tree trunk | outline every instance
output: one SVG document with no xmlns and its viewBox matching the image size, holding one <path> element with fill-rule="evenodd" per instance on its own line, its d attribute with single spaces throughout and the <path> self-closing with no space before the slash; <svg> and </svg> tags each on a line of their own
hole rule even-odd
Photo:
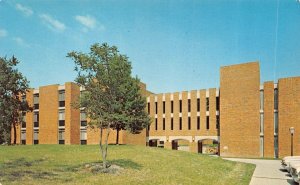
<svg viewBox="0 0 300 185">
<path fill-rule="evenodd" d="M 108 139 L 110 132 L 111 129 L 109 127 L 107 128 L 106 129 L 106 136 L 104 142 L 105 142 L 104 146 L 102 143 L 103 129 L 102 127 L 100 130 L 100 149 L 102 157 L 103 164 L 103 168 L 107 168 L 108 167 L 106 158 L 107 158 L 108 143 Z"/>
<path fill-rule="evenodd" d="M 14 134 L 14 139 L 13 144 L 16 145 L 16 141 L 17 133 L 16 128 L 16 124 L 13 124 Z"/>
<path fill-rule="evenodd" d="M 117 127 L 117 131 L 116 140 L 116 145 L 119 145 L 119 127 Z"/>
</svg>

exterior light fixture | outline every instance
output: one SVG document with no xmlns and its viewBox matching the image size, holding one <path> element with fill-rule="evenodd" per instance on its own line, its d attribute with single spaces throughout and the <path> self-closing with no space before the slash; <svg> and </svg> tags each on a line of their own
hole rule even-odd
<svg viewBox="0 0 300 185">
<path fill-rule="evenodd" d="M 289 129 L 291 136 L 291 156 L 293 156 L 293 136 L 295 132 L 295 128 L 294 127 L 290 127 Z"/>
</svg>

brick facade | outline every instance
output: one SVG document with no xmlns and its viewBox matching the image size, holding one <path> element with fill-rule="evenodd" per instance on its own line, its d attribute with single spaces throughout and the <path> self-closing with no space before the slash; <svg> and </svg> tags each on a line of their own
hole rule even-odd
<svg viewBox="0 0 300 185">
<path fill-rule="evenodd" d="M 224 156 L 236 157 L 240 156 L 247 157 L 256 157 L 260 156 L 259 149 L 260 148 L 259 141 L 260 136 L 259 129 L 259 123 L 260 119 L 259 114 L 260 107 L 259 102 L 260 98 L 259 94 L 260 80 L 259 66 L 258 62 L 254 62 L 250 63 L 223 67 L 221 69 L 220 82 L 221 104 L 220 117 L 221 121 L 220 134 L 221 139 L 220 144 L 221 155 Z"/>
<path fill-rule="evenodd" d="M 221 67 L 220 74 L 220 89 L 215 88 L 169 93 L 154 94 L 146 90 L 146 84 L 140 83 L 142 93 L 147 99 L 147 112 L 149 107 L 149 114 L 152 119 L 150 127 L 139 134 L 130 134 L 125 131 L 119 131 L 119 144 L 148 145 L 158 145 L 170 149 L 176 149 L 181 145 L 192 152 L 201 153 L 204 145 L 212 145 L 219 142 L 218 155 L 233 157 L 282 157 L 290 154 L 291 148 L 291 136 L 289 130 L 290 126 L 295 128 L 294 143 L 294 155 L 300 155 L 300 137 L 298 133 L 300 129 L 300 77 L 278 79 L 278 84 L 273 82 L 266 82 L 260 85 L 260 72 L 258 61 L 236 65 Z M 99 129 L 92 129 L 81 125 L 80 111 L 71 105 L 80 97 L 80 88 L 75 83 L 67 82 L 63 86 L 55 85 L 44 86 L 37 89 L 32 89 L 25 95 L 29 104 L 33 105 L 34 94 L 39 93 L 39 108 L 26 114 L 26 128 L 17 127 L 17 143 L 21 143 L 22 132 L 26 131 L 26 144 L 34 144 L 34 132 L 38 130 L 38 144 L 59 144 L 59 130 L 64 130 L 64 144 L 83 144 L 81 139 L 82 133 L 86 133 L 86 144 L 99 144 L 100 134 Z M 65 91 L 65 107 L 59 107 L 59 90 Z M 113 145 L 116 141 L 116 130 L 111 130 L 108 143 Z M 65 121 L 63 126 L 59 126 L 59 113 L 61 109 L 65 111 Z M 34 127 L 34 112 L 39 112 L 39 127 Z M 278 90 L 278 110 L 276 107 L 275 94 Z M 104 129 L 103 137 L 107 134 Z"/>
</svg>

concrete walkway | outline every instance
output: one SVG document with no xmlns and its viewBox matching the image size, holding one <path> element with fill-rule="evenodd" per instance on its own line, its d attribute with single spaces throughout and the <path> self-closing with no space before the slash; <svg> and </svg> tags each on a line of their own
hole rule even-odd
<svg viewBox="0 0 300 185">
<path fill-rule="evenodd" d="M 293 180 L 291 176 L 289 176 L 288 172 L 282 170 L 281 165 L 281 161 L 279 160 L 272 160 L 254 159 L 250 159 L 230 158 L 224 158 L 224 159 L 233 161 L 237 161 L 242 162 L 255 164 L 257 166 L 256 167 L 251 180 L 250 185 L 291 185 L 298 184 L 293 181 Z"/>
</svg>

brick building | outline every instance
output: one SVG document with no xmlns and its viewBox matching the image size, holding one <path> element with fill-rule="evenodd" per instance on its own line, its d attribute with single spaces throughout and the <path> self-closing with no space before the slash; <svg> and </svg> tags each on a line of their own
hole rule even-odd
<svg viewBox="0 0 300 185">
<path fill-rule="evenodd" d="M 291 135 L 289 129 L 294 126 L 293 145 L 294 155 L 300 155 L 300 77 L 283 78 L 275 82 L 260 82 L 260 70 L 258 61 L 242 64 L 220 67 L 220 87 L 203 90 L 196 90 L 171 93 L 153 94 L 146 90 L 146 84 L 141 84 L 142 93 L 147 97 L 147 110 L 152 118 L 151 126 L 138 135 L 129 134 L 125 131 L 121 131 L 119 140 L 120 144 L 136 144 L 163 147 L 171 149 L 186 150 L 199 153 L 217 153 L 222 156 L 235 157 L 282 157 L 291 154 Z M 17 138 L 18 142 L 24 144 L 99 144 L 99 131 L 88 128 L 85 113 L 78 109 L 74 109 L 70 104 L 80 96 L 81 87 L 69 82 L 62 85 L 50 85 L 30 90 L 25 96 L 35 110 L 24 115 L 25 124 L 18 127 Z M 109 138 L 109 143 L 115 143 L 116 133 L 112 132 Z"/>
</svg>

